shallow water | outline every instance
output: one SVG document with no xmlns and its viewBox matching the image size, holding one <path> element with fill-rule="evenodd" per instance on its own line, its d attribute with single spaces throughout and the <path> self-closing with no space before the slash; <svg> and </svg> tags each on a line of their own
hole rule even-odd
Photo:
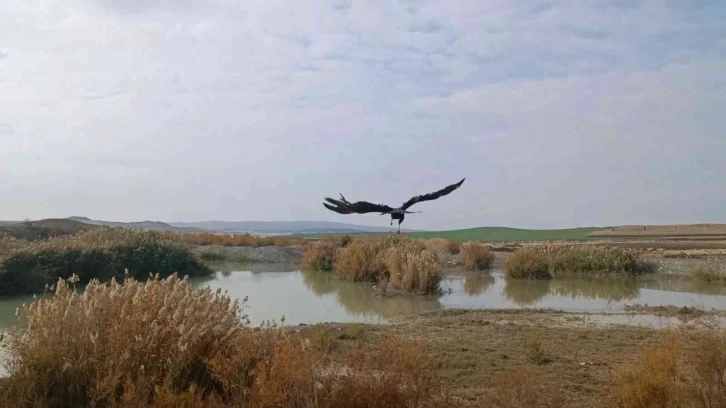
<svg viewBox="0 0 726 408">
<path fill-rule="evenodd" d="M 623 312 L 626 305 L 645 304 L 652 306 L 667 305 L 726 310 L 726 285 L 703 284 L 675 279 L 658 278 L 638 279 L 568 279 L 545 281 L 523 281 L 506 279 L 499 270 L 491 273 L 470 273 L 459 276 L 448 276 L 441 282 L 445 293 L 437 296 L 386 296 L 374 291 L 370 283 L 356 283 L 337 279 L 330 273 L 310 271 L 298 271 L 296 265 L 276 264 L 245 264 L 225 262 L 209 264 L 218 272 L 212 277 L 192 279 L 192 283 L 198 287 L 222 288 L 233 298 L 249 297 L 244 309 L 254 326 L 265 320 L 279 321 L 284 314 L 286 324 L 329 322 L 353 322 L 384 323 L 394 315 L 457 308 L 490 309 L 495 308 L 549 308 L 573 312 Z M 32 301 L 31 296 L 0 301 L 0 331 L 16 324 L 15 309 L 24 302 Z"/>
</svg>

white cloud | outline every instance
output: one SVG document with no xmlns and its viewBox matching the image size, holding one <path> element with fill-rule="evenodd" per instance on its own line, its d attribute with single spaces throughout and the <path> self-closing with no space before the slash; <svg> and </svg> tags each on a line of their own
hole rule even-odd
<svg viewBox="0 0 726 408">
<path fill-rule="evenodd" d="M 24 2 L 17 0 L 0 4 L 0 94 L 0 192 L 5 199 L 0 206 L 0 218 L 18 219 L 79 214 L 108 219 L 326 219 L 380 224 L 387 221 L 375 216 L 341 217 L 322 208 L 321 197 L 342 192 L 349 198 L 396 203 L 467 176 L 465 187 L 444 199 L 422 205 L 423 212 L 405 222 L 410 228 L 450 228 L 492 224 L 540 227 L 637 222 L 721 221 L 726 196 L 718 187 L 726 150 L 720 116 L 726 106 L 726 43 L 726 9 L 717 2 L 699 7 L 666 1 L 580 2 L 543 2 L 465 1 L 454 4 L 430 1 L 272 2 L 128 1 Z"/>
</svg>

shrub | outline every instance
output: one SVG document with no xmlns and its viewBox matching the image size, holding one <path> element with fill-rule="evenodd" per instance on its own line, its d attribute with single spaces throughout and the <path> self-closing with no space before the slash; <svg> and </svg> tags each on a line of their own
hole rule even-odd
<svg viewBox="0 0 726 408">
<path fill-rule="evenodd" d="M 525 248 L 516 251 L 504 260 L 505 273 L 509 277 L 517 279 L 548 279 L 552 277 L 549 271 L 549 266 L 546 259 L 536 250 L 532 248 Z"/>
<path fill-rule="evenodd" d="M 410 242 L 422 249 L 426 249 L 424 245 L 421 241 L 416 241 L 396 235 L 392 235 L 381 238 L 373 238 L 367 237 L 354 240 L 348 246 L 341 250 L 334 264 L 334 273 L 342 278 L 358 281 L 378 282 L 382 280 L 387 280 L 388 275 L 385 263 L 385 255 L 390 248 L 404 245 Z"/>
<path fill-rule="evenodd" d="M 448 245 L 447 247 L 448 242 L 446 239 L 440 238 L 431 238 L 422 241 L 428 250 L 435 251 L 448 252 Z"/>
<path fill-rule="evenodd" d="M 314 347 L 300 334 L 268 325 L 260 330 L 252 329 L 238 302 L 208 288 L 196 289 L 186 280 L 172 276 L 163 280 L 153 278 L 144 283 L 127 276 L 124 283 L 102 284 L 96 280 L 90 283 L 83 294 L 77 293 L 68 281 L 58 280 L 54 295 L 18 309 L 21 317 L 28 320 L 27 328 L 9 337 L 9 376 L 0 392 L 0 402 L 5 406 L 241 406 L 254 408 L 363 407 L 399 406 L 404 407 L 424 406 L 434 401 L 439 388 L 420 349 L 411 344 L 405 347 L 384 337 L 362 345 L 336 360 Z"/>
<path fill-rule="evenodd" d="M 526 247 L 515 251 L 505 262 L 505 269 L 508 276 L 515 278 L 546 279 L 553 277 L 574 276 L 634 276 L 646 273 L 649 269 L 646 264 L 639 261 L 639 255 L 637 251 L 630 249 L 611 246 L 581 245 L 562 245 L 549 244 Z"/>
<path fill-rule="evenodd" d="M 338 251 L 339 246 L 338 243 L 331 240 L 322 240 L 320 241 L 306 245 L 301 263 L 303 267 L 314 270 L 325 271 L 332 271 Z"/>
<path fill-rule="evenodd" d="M 603 406 L 618 408 L 680 407 L 684 402 L 683 397 L 684 391 L 678 381 L 680 347 L 675 343 L 674 338 L 670 338 L 657 346 L 647 347 L 642 354 L 620 366 L 615 373 L 613 383 Z"/>
<path fill-rule="evenodd" d="M 561 390 L 554 390 L 545 388 L 541 377 L 527 368 L 522 368 L 515 370 L 509 370 L 495 379 L 486 398 L 487 406 L 495 408 L 557 408 L 562 407 L 564 401 Z"/>
<path fill-rule="evenodd" d="M 724 265 L 713 262 L 706 264 L 701 264 L 695 267 L 693 273 L 693 279 L 700 281 L 707 282 L 726 282 L 726 267 L 722 266 Z"/>
<path fill-rule="evenodd" d="M 78 275 L 80 284 L 85 284 L 94 278 L 107 282 L 113 277 L 120 279 L 127 268 L 132 277 L 150 273 L 159 273 L 163 278 L 177 272 L 182 275 L 197 276 L 209 275 L 213 272 L 198 260 L 185 246 L 163 239 L 161 234 L 120 228 L 97 228 L 74 235 L 57 237 L 43 241 L 20 241 L 3 247 L 8 250 L 0 254 L 0 295 L 11 295 L 37 293 L 42 292 L 44 286 L 52 284 L 60 278 L 66 279 L 74 274 Z"/>
<path fill-rule="evenodd" d="M 447 248 L 448 252 L 455 255 L 456 254 L 460 253 L 460 249 L 461 247 L 460 243 L 452 240 L 448 240 L 447 243 Z"/>
<path fill-rule="evenodd" d="M 461 245 L 461 251 L 460 249 L 463 264 L 469 269 L 478 270 L 485 270 L 490 268 L 495 258 L 494 254 L 487 245 L 480 243 L 472 242 L 468 242 Z"/>
<path fill-rule="evenodd" d="M 392 247 L 385 253 L 385 264 L 387 272 L 387 287 L 397 290 L 401 290 L 421 294 L 432 294 L 438 292 L 440 282 L 442 278 L 441 269 L 436 253 L 430 250 L 424 248 L 418 243 L 414 242 L 410 242 L 405 245 Z"/>
</svg>

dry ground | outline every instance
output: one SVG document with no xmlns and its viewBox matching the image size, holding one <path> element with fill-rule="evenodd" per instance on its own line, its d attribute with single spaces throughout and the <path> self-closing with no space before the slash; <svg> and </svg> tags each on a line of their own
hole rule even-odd
<svg viewBox="0 0 726 408">
<path fill-rule="evenodd" d="M 399 339 L 421 343 L 433 361 L 436 372 L 443 380 L 452 400 L 451 406 L 476 407 L 489 405 L 488 396 L 495 392 L 496 383 L 512 375 L 522 377 L 529 371 L 534 376 L 527 381 L 541 401 L 551 400 L 555 406 L 572 407 L 597 407 L 606 393 L 612 371 L 618 364 L 628 361 L 643 350 L 643 346 L 655 343 L 663 334 L 662 330 L 632 325 L 606 325 L 591 323 L 583 316 L 563 312 L 536 310 L 448 310 L 439 312 L 399 317 L 387 326 L 335 324 L 304 326 L 295 330 L 311 331 L 322 327 L 333 335 L 333 350 L 344 350 L 351 341 L 361 341 L 381 333 L 392 334 Z"/>
</svg>

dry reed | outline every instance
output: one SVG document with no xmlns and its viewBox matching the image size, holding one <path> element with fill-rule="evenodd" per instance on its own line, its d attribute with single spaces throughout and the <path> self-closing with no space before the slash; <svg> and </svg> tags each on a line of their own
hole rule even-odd
<svg viewBox="0 0 726 408">
<path fill-rule="evenodd" d="M 418 243 L 410 242 L 405 245 L 392 247 L 386 252 L 384 261 L 387 271 L 387 288 L 421 294 L 433 294 L 439 292 L 439 285 L 442 278 L 441 268 L 436 252 L 423 248 Z"/>
<path fill-rule="evenodd" d="M 495 256 L 488 246 L 482 243 L 474 242 L 467 242 L 461 245 L 460 250 L 462 262 L 467 268 L 474 270 L 485 270 L 490 268 L 495 258 Z"/>
<path fill-rule="evenodd" d="M 440 389 L 423 353 L 415 344 L 401 344 L 385 336 L 372 340 L 335 359 L 327 355 L 333 337 L 321 335 L 316 348 L 299 333 L 279 329 L 275 323 L 254 331 L 238 302 L 217 290 L 193 288 L 189 282 L 174 276 L 162 280 L 157 277 L 141 283 L 128 276 L 123 283 L 102 284 L 94 279 L 81 294 L 72 287 L 76 277 L 67 281 L 59 280 L 52 295 L 19 308 L 20 317 L 27 320 L 27 328 L 13 333 L 8 345 L 10 375 L 0 393 L 0 402 L 7 406 L 203 406 L 267 408 L 278 407 L 304 408 L 397 406 L 404 407 L 430 407 Z"/>
<path fill-rule="evenodd" d="M 505 262 L 505 269 L 508 276 L 515 278 L 544 279 L 568 276 L 637 276 L 648 271 L 646 264 L 640 261 L 638 252 L 631 249 L 612 246 L 543 244 L 525 247 L 514 252 Z"/>
</svg>

